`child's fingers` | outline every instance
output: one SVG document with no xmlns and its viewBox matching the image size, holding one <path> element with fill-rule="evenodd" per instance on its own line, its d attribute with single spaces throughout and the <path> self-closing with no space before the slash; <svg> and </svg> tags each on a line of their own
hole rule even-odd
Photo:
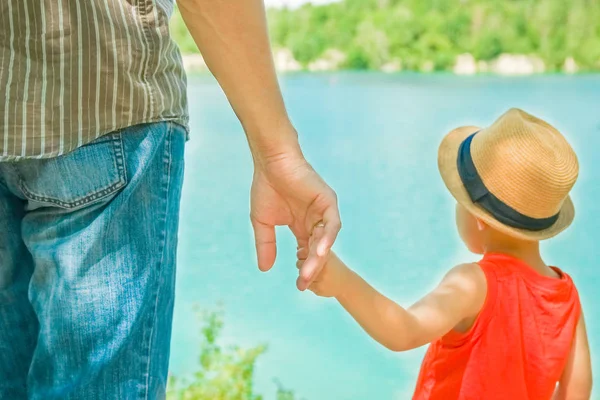
<svg viewBox="0 0 600 400">
<path fill-rule="evenodd" d="M 318 275 L 320 271 L 323 267 L 326 261 L 326 257 L 319 257 L 317 254 L 317 248 L 316 244 L 320 242 L 325 230 L 323 225 L 316 225 L 313 231 L 313 236 L 311 239 L 311 244 L 308 250 L 308 255 L 304 263 L 300 269 L 300 273 L 297 282 L 298 289 L 302 291 L 307 289 L 313 281 Z"/>
<path fill-rule="evenodd" d="M 319 263 L 317 258 L 310 256 L 303 263 L 299 269 L 299 276 L 297 280 L 297 288 L 301 291 L 306 290 L 310 285 L 312 281 L 312 277 L 317 275 L 319 267 Z"/>
<path fill-rule="evenodd" d="M 297 239 L 297 249 L 306 248 L 308 247 L 309 243 L 309 239 Z"/>
<path fill-rule="evenodd" d="M 296 267 L 300 270 L 302 267 L 304 263 L 304 260 L 300 260 L 300 258 L 296 263 Z"/>
<path fill-rule="evenodd" d="M 309 250 L 308 247 L 302 247 L 297 250 L 297 259 L 300 260 L 306 260 L 309 254 Z"/>
</svg>

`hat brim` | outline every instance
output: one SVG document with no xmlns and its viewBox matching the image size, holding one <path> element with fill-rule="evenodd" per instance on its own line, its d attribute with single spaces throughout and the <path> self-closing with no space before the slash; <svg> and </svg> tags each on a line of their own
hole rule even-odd
<svg viewBox="0 0 600 400">
<path fill-rule="evenodd" d="M 464 126 L 456 129 L 450 132 L 443 140 L 439 148 L 438 155 L 438 165 L 441 176 L 445 184 L 450 192 L 459 204 L 463 205 L 467 210 L 493 228 L 508 235 L 519 239 L 531 241 L 537 241 L 551 238 L 563 231 L 571 225 L 575 215 L 575 211 L 573 203 L 570 197 L 566 198 L 560 211 L 557 221 L 550 227 L 546 229 L 538 231 L 532 231 L 511 227 L 504 224 L 495 219 L 490 213 L 472 201 L 463 184 L 457 169 L 457 161 L 458 151 L 461 143 L 470 135 L 482 129 L 474 126 Z"/>
</svg>

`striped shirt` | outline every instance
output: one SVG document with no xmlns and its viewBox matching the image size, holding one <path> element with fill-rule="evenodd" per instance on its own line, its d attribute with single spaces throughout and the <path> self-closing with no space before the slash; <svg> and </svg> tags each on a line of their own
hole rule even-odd
<svg viewBox="0 0 600 400">
<path fill-rule="evenodd" d="M 168 22 L 173 10 L 173 0 L 0 0 L 0 90 L 4 93 L 0 98 L 0 161 L 58 156 L 85 144 L 104 134 L 137 124 L 170 120 L 187 126 L 188 117 L 186 91 L 186 79 L 179 50 L 169 34 Z"/>
</svg>

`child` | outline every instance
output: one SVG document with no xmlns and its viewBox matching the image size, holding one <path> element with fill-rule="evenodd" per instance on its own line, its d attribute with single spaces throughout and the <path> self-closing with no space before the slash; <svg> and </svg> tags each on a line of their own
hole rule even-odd
<svg viewBox="0 0 600 400">
<path fill-rule="evenodd" d="M 558 131 L 548 124 L 518 109 L 511 109 L 488 128 L 461 127 L 447 135 L 439 149 L 439 168 L 444 182 L 457 201 L 456 220 L 460 236 L 469 250 L 484 257 L 479 263 L 460 265 L 449 271 L 437 288 L 409 308 L 403 308 L 379 293 L 332 254 L 310 289 L 319 296 L 336 298 L 369 335 L 392 351 L 406 351 L 431 342 L 422 365 L 413 399 L 534 399 L 589 399 L 592 385 L 590 356 L 584 320 L 576 288 L 568 275 L 557 268 L 548 266 L 540 256 L 539 241 L 555 236 L 570 225 L 574 217 L 574 207 L 568 194 L 577 179 L 578 163 L 572 148 Z M 298 267 L 302 264 L 313 247 L 298 249 Z M 311 244 L 318 241 L 323 233 L 323 223 L 314 228 Z"/>
</svg>

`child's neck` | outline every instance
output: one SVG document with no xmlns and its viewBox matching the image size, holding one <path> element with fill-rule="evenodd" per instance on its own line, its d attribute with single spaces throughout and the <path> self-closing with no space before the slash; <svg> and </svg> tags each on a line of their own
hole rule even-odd
<svg viewBox="0 0 600 400">
<path fill-rule="evenodd" d="M 512 256 L 523 261 L 524 262 L 533 269 L 542 275 L 553 277 L 559 277 L 556 271 L 546 265 L 541 256 L 540 251 L 539 242 L 535 241 L 523 241 L 510 238 L 493 238 L 496 240 L 491 240 L 485 245 L 485 253 L 500 253 Z"/>
</svg>

